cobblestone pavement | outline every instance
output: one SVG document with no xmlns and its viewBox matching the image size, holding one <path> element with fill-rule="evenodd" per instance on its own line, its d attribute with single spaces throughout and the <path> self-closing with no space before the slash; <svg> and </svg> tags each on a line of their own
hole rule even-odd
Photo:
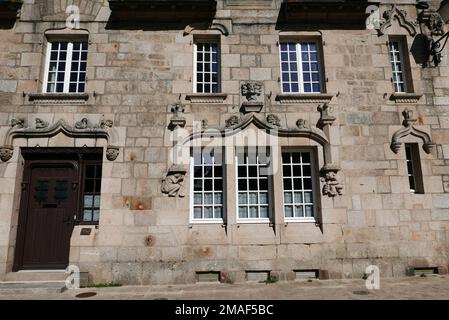
<svg viewBox="0 0 449 320">
<path fill-rule="evenodd" d="M 449 276 L 433 275 L 432 276 L 420 277 L 381 279 L 379 290 L 366 290 L 365 281 L 360 279 L 342 280 L 322 280 L 269 283 L 209 284 L 183 285 L 137 286 L 129 286 L 102 288 L 85 288 L 77 290 L 68 290 L 62 293 L 55 293 L 41 292 L 8 294 L 0 292 L 0 299 L 77 299 L 78 293 L 93 292 L 97 295 L 84 299 L 122 299 L 127 300 L 131 299 L 184 300 L 250 300 L 254 299 L 267 300 L 332 299 L 354 300 L 365 299 L 449 299 Z"/>
</svg>

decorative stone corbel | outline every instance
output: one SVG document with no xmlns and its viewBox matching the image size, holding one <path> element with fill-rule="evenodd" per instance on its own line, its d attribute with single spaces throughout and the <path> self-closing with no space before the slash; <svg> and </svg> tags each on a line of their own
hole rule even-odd
<svg viewBox="0 0 449 320">
<path fill-rule="evenodd" d="M 326 126 L 331 126 L 337 118 L 334 116 L 330 115 L 330 111 L 332 111 L 332 109 L 327 102 L 317 107 L 317 109 L 321 115 L 319 120 L 317 124 L 317 127 L 323 130 Z"/>
<path fill-rule="evenodd" d="M 334 197 L 338 195 L 343 195 L 344 185 L 342 179 L 339 178 L 338 173 L 341 169 L 337 166 L 330 164 L 324 166 L 321 170 L 321 174 L 322 176 L 321 180 L 324 184 L 322 190 L 322 194 L 330 197 Z"/>
<path fill-rule="evenodd" d="M 168 171 L 166 175 L 162 180 L 161 190 L 163 194 L 167 194 L 170 197 L 178 197 L 182 198 L 185 197 L 184 188 L 184 182 L 187 170 L 183 166 L 177 165 L 173 165 Z"/>
<path fill-rule="evenodd" d="M 394 19 L 396 19 L 401 27 L 407 30 L 410 36 L 414 37 L 417 33 L 418 25 L 416 21 L 410 21 L 407 17 L 407 11 L 399 9 L 396 5 L 393 5 L 391 9 L 384 12 L 383 15 L 383 19 L 380 24 L 379 28 L 377 30 L 379 36 L 384 35 L 386 30 L 386 29 L 390 27 Z"/>
<path fill-rule="evenodd" d="M 170 122 L 168 128 L 173 131 L 175 128 L 179 127 L 183 128 L 186 124 L 186 119 L 180 115 L 185 112 L 184 111 L 184 107 L 180 104 L 178 103 L 173 105 L 172 104 L 171 111 L 173 114 L 172 119 L 171 117 Z"/>
<path fill-rule="evenodd" d="M 431 139 L 429 134 L 423 131 L 416 129 L 414 125 L 417 120 L 413 115 L 413 111 L 406 108 L 402 113 L 404 118 L 403 125 L 405 127 L 400 129 L 393 134 L 391 143 L 390 147 L 393 152 L 397 154 L 399 151 L 402 144 L 399 140 L 409 135 L 413 135 L 414 136 L 422 139 L 424 143 L 423 144 L 423 148 L 426 153 L 430 154 L 435 146 L 435 143 Z"/>
<path fill-rule="evenodd" d="M 262 83 L 253 81 L 246 81 L 241 84 L 241 99 L 245 101 L 242 102 L 242 112 L 246 113 L 255 112 L 260 112 L 264 106 L 264 102 L 263 87 Z"/>
</svg>

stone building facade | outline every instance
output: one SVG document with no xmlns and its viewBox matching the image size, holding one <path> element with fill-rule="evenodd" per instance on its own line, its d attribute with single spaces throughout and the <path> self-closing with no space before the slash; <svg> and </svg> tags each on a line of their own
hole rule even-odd
<svg viewBox="0 0 449 320">
<path fill-rule="evenodd" d="M 303 272 L 315 272 L 324 278 L 359 278 L 370 264 L 378 266 L 382 277 L 403 276 L 411 268 L 432 268 L 447 273 L 449 246 L 449 67 L 446 53 L 438 62 L 426 57 L 427 38 L 438 38 L 446 28 L 434 13 L 442 1 L 429 1 L 429 9 L 418 8 L 413 0 L 343 1 L 220 0 L 216 1 L 8 0 L 0 3 L 0 212 L 0 281 L 22 270 L 63 269 L 70 263 L 89 273 L 89 281 L 134 284 L 190 283 L 215 275 L 225 283 L 269 276 L 292 280 Z M 257 164 L 253 151 L 267 144 L 269 153 L 259 151 Z M 216 165 L 209 165 L 213 154 Z"/>
</svg>

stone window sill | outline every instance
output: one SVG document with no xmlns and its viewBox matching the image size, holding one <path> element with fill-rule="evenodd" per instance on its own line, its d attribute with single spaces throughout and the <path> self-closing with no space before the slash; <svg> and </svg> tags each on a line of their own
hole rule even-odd
<svg viewBox="0 0 449 320">
<path fill-rule="evenodd" d="M 90 95 L 89 93 L 32 93 L 28 95 L 28 101 L 37 104 L 86 104 L 89 99 Z"/>
<path fill-rule="evenodd" d="M 303 93 L 292 94 L 288 93 L 290 94 L 278 94 L 276 97 L 276 101 L 277 101 L 283 104 L 306 103 L 329 103 L 332 99 L 334 95 L 333 94 L 319 93 L 309 93 L 311 94 Z"/>
<path fill-rule="evenodd" d="M 423 96 L 422 94 L 410 93 L 394 93 L 390 95 L 390 100 L 394 101 L 397 103 L 418 103 L 419 99 Z"/>
<path fill-rule="evenodd" d="M 207 94 L 201 93 L 197 93 L 199 94 L 191 94 L 186 96 L 186 100 L 188 100 L 192 103 L 224 103 L 227 97 L 227 94 L 215 93 L 205 93 Z"/>
</svg>

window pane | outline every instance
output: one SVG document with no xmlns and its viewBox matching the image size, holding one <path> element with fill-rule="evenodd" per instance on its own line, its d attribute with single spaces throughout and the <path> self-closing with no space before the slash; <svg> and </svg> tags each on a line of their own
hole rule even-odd
<svg viewBox="0 0 449 320">
<path fill-rule="evenodd" d="M 195 193 L 194 196 L 194 204 L 201 204 L 203 203 L 202 198 L 202 194 L 198 193 Z"/>
<path fill-rule="evenodd" d="M 239 207 L 239 218 L 248 218 L 248 212 L 247 207 L 241 207 L 243 206 Z"/>
<path fill-rule="evenodd" d="M 260 218 L 268 218 L 269 216 L 268 212 L 268 208 L 269 207 L 264 206 L 260 207 Z"/>
<path fill-rule="evenodd" d="M 212 219 L 213 217 L 213 208 L 211 207 L 204 207 L 204 218 L 207 219 Z"/>
<path fill-rule="evenodd" d="M 240 204 L 246 204 L 248 203 L 247 194 L 245 193 L 239 193 L 238 197 L 239 203 Z"/>
<path fill-rule="evenodd" d="M 194 207 L 194 219 L 201 219 L 202 217 L 202 211 L 201 207 Z"/>
<path fill-rule="evenodd" d="M 211 193 L 205 193 L 204 196 L 204 204 L 212 204 L 213 202 L 213 194 Z"/>
</svg>

